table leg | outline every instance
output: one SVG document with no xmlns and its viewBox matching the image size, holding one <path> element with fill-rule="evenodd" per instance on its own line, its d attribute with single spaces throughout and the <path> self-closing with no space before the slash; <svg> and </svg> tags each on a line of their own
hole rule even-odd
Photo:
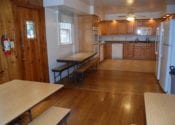
<svg viewBox="0 0 175 125">
<path fill-rule="evenodd" d="M 32 121 L 33 117 L 32 119 L 32 114 L 31 110 L 28 110 L 29 116 L 29 121 Z"/>
</svg>

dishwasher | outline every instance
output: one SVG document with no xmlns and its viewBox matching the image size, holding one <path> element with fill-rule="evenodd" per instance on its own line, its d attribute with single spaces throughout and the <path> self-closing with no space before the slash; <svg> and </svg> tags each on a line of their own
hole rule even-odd
<svg viewBox="0 0 175 125">
<path fill-rule="evenodd" d="M 112 46 L 112 59 L 122 59 L 123 57 L 123 43 L 113 43 Z"/>
</svg>

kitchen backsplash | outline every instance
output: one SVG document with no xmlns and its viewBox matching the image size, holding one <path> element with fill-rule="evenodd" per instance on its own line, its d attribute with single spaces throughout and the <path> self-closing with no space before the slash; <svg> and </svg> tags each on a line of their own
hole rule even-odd
<svg viewBox="0 0 175 125">
<path fill-rule="evenodd" d="M 156 36 L 154 35 L 147 36 L 137 35 L 103 35 L 99 37 L 99 40 L 102 41 L 137 41 L 135 40 L 140 41 L 149 41 L 147 40 L 151 41 L 155 41 L 156 40 Z"/>
</svg>

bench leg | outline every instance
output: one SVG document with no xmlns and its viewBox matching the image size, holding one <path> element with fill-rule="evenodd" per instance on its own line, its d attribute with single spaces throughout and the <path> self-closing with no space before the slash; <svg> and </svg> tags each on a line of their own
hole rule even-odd
<svg viewBox="0 0 175 125">
<path fill-rule="evenodd" d="M 56 83 L 56 73 L 54 71 L 54 83 Z"/>
<path fill-rule="evenodd" d="M 60 72 L 60 80 L 62 83 L 62 72 Z"/>
</svg>

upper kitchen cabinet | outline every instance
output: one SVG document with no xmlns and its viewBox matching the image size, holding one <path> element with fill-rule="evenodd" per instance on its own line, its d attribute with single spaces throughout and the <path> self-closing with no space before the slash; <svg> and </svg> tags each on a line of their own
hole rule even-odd
<svg viewBox="0 0 175 125">
<path fill-rule="evenodd" d="M 135 34 L 136 30 L 135 32 L 135 26 L 136 26 L 134 21 L 127 21 L 127 34 Z"/>
<path fill-rule="evenodd" d="M 158 19 L 154 20 L 142 20 L 128 21 L 124 20 L 116 21 L 101 21 L 99 27 L 100 25 L 101 35 L 138 35 L 137 32 L 137 31 L 139 28 L 143 28 L 150 29 L 150 35 L 155 35 L 156 33 L 156 29 L 160 22 L 160 20 Z"/>
<path fill-rule="evenodd" d="M 122 34 L 120 35 L 124 34 L 128 34 L 127 29 L 127 21 L 118 21 L 118 26 L 117 24 L 118 28 L 118 34 Z"/>
<path fill-rule="evenodd" d="M 149 35 L 156 35 L 156 29 L 160 23 L 160 20 L 156 19 L 158 20 L 149 19 L 151 20 L 138 20 L 136 23 L 136 31 L 140 28 L 149 29 L 150 31 Z"/>
</svg>

